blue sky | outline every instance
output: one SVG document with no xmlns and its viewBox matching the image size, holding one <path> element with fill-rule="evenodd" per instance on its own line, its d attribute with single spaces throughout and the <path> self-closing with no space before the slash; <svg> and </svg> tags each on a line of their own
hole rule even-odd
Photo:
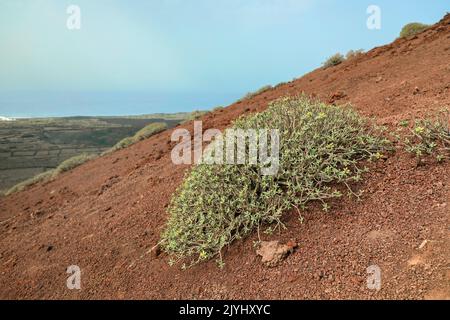
<svg viewBox="0 0 450 320">
<path fill-rule="evenodd" d="M 186 111 L 229 104 L 247 92 L 265 85 L 290 80 L 316 68 L 329 56 L 337 52 L 344 53 L 351 49 L 367 49 L 393 41 L 404 24 L 414 21 L 436 23 L 450 8 L 450 1 L 386 0 L 348 0 L 344 1 L 320 0 L 61 0 L 0 0 L 0 115 L 13 116 L 112 115 Z M 81 8 L 81 30 L 67 30 L 67 8 L 72 3 Z M 374 4 L 381 8 L 381 30 L 369 30 L 366 25 L 368 6 Z"/>
</svg>

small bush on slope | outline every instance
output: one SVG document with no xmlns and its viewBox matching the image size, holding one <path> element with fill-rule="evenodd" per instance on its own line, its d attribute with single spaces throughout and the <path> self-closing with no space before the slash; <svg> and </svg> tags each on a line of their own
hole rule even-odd
<svg viewBox="0 0 450 320">
<path fill-rule="evenodd" d="M 83 164 L 88 161 L 97 157 L 96 155 L 82 154 L 81 155 L 75 156 L 64 161 L 54 170 L 52 176 L 55 177 L 60 174 L 67 171 L 71 170 Z"/>
<path fill-rule="evenodd" d="M 158 122 L 160 123 L 153 123 L 148 125 L 142 129 L 137 132 L 134 136 L 134 139 L 137 141 L 146 139 L 150 137 L 167 129 L 167 124 L 163 122 Z"/>
<path fill-rule="evenodd" d="M 23 190 L 27 187 L 33 185 L 37 183 L 46 181 L 51 180 L 52 176 L 53 176 L 54 170 L 51 170 L 44 172 L 24 181 L 19 183 L 8 190 L 5 195 L 9 195 Z"/>
<path fill-rule="evenodd" d="M 167 124 L 163 122 L 158 122 L 150 124 L 138 131 L 135 135 L 131 137 L 127 137 L 118 142 L 118 143 L 108 150 L 101 154 L 104 155 L 111 153 L 118 150 L 126 148 L 142 140 L 144 140 L 154 135 L 167 129 Z"/>
<path fill-rule="evenodd" d="M 380 136 L 378 131 L 371 127 L 370 123 L 348 107 L 334 107 L 302 97 L 284 98 L 271 103 L 267 111 L 234 121 L 234 127 L 244 129 L 280 129 L 280 164 L 278 173 L 273 176 L 262 176 L 260 173 L 261 165 L 213 165 L 201 164 L 193 168 L 172 198 L 168 211 L 170 217 L 165 230 L 162 235 L 162 247 L 176 260 L 191 257 L 190 265 L 220 255 L 223 247 L 247 235 L 264 224 L 269 224 L 267 232 L 282 224 L 280 218 L 284 212 L 293 208 L 302 209 L 311 201 L 321 201 L 327 210 L 327 199 L 342 197 L 341 193 L 330 185 L 340 183 L 348 186 L 351 182 L 360 181 L 363 170 L 358 161 L 380 156 L 388 141 Z"/>
<path fill-rule="evenodd" d="M 265 92 L 273 88 L 271 85 L 266 85 L 256 90 L 257 91 L 247 93 L 245 96 L 238 100 L 238 102 L 240 102 L 249 99 Z"/>
<path fill-rule="evenodd" d="M 409 23 L 403 27 L 400 33 L 400 38 L 412 36 L 421 32 L 431 26 L 429 25 L 428 25 L 420 23 Z"/>
<path fill-rule="evenodd" d="M 134 137 L 127 137 L 121 140 L 117 143 L 109 150 L 104 153 L 109 153 L 118 150 L 123 149 L 135 143 L 135 140 L 132 138 Z"/>
<path fill-rule="evenodd" d="M 345 60 L 350 60 L 358 57 L 365 53 L 363 49 L 359 49 L 357 50 L 352 50 L 348 51 L 345 58 L 347 59 Z"/>
<path fill-rule="evenodd" d="M 326 68 L 338 65 L 345 61 L 345 57 L 340 53 L 336 53 L 336 54 L 327 59 L 323 64 L 324 67 Z"/>
<path fill-rule="evenodd" d="M 434 119 L 422 119 L 416 121 L 414 127 L 410 130 L 410 134 L 406 137 L 405 142 L 407 151 L 414 154 L 419 159 L 427 155 L 436 155 L 436 158 L 439 162 L 450 159 L 450 110 L 444 110 Z"/>
</svg>

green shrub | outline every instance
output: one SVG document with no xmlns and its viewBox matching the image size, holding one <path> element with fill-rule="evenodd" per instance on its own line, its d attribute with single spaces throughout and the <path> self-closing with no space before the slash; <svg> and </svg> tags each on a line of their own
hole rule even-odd
<svg viewBox="0 0 450 320">
<path fill-rule="evenodd" d="M 144 140 L 150 137 L 167 129 L 167 124 L 163 122 L 159 122 L 155 123 L 152 123 L 138 131 L 135 135 L 131 137 L 127 137 L 123 139 L 117 143 L 111 148 L 102 153 L 102 156 L 113 152 L 122 149 L 126 148 L 142 140 Z"/>
<path fill-rule="evenodd" d="M 359 49 L 357 50 L 352 50 L 348 51 L 346 55 L 346 59 L 349 60 L 356 58 L 360 56 L 364 53 L 364 51 L 363 49 Z"/>
<path fill-rule="evenodd" d="M 450 119 L 450 110 L 443 110 L 437 117 L 432 118 L 417 120 L 411 130 L 410 128 L 410 134 L 406 137 L 405 142 L 407 151 L 416 155 L 419 160 L 428 155 L 435 155 L 439 162 L 450 159 L 450 127 L 449 123 Z"/>
<path fill-rule="evenodd" d="M 338 65 L 345 61 L 345 57 L 340 53 L 336 53 L 336 54 L 327 59 L 323 64 L 324 67 L 326 68 Z"/>
<path fill-rule="evenodd" d="M 137 132 L 134 136 L 134 139 L 137 141 L 144 140 L 150 137 L 167 129 L 167 124 L 163 122 L 159 122 L 157 123 L 153 123 L 148 125 L 142 129 Z"/>
<path fill-rule="evenodd" d="M 272 89 L 273 87 L 270 85 L 266 85 L 256 90 L 257 91 L 247 93 L 244 97 L 238 100 L 238 102 L 246 100 L 254 97 L 267 91 Z"/>
<path fill-rule="evenodd" d="M 400 38 L 413 36 L 423 31 L 429 27 L 431 26 L 429 25 L 428 25 L 420 23 L 409 23 L 403 27 L 400 33 Z"/>
<path fill-rule="evenodd" d="M 5 195 L 9 195 L 24 190 L 25 188 L 40 182 L 43 182 L 51 180 L 54 170 L 51 170 L 44 172 L 37 175 L 18 184 L 14 186 L 7 191 Z"/>
<path fill-rule="evenodd" d="M 256 91 L 252 93 L 250 93 L 251 96 L 255 96 L 263 93 L 267 91 L 272 89 L 273 88 L 272 85 L 266 85 L 260 88 Z"/>
<path fill-rule="evenodd" d="M 135 141 L 133 137 L 127 137 L 121 140 L 112 147 L 112 151 L 123 149 L 135 143 Z"/>
<path fill-rule="evenodd" d="M 294 208 L 301 211 L 310 201 L 320 201 L 325 211 L 328 207 L 327 200 L 340 197 L 342 193 L 334 187 L 340 184 L 348 187 L 348 191 L 352 192 L 349 186 L 353 182 L 361 180 L 364 169 L 358 161 L 381 157 L 388 143 L 370 123 L 348 107 L 334 107 L 301 96 L 284 98 L 271 102 L 267 111 L 238 119 L 234 124 L 234 128 L 249 129 L 278 129 L 280 133 L 280 147 L 279 170 L 275 176 L 260 176 L 261 165 L 214 165 L 200 164 L 193 168 L 172 198 L 168 211 L 170 216 L 166 227 L 162 235 L 162 245 L 165 251 L 172 256 L 172 262 L 190 257 L 188 266 L 216 256 L 221 257 L 222 248 L 258 229 L 264 224 L 269 227 L 265 230 L 269 232 L 282 225 L 281 220 L 283 213 Z"/>
<path fill-rule="evenodd" d="M 53 171 L 52 176 L 55 177 L 62 173 L 73 169 L 81 165 L 90 160 L 94 159 L 97 155 L 81 154 L 68 159 L 64 161 Z"/>
</svg>

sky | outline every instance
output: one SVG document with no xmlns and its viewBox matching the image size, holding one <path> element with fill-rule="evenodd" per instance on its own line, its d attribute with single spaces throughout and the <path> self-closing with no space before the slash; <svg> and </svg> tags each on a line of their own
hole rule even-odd
<svg viewBox="0 0 450 320">
<path fill-rule="evenodd" d="M 249 91 L 254 91 L 263 86 L 291 80 L 315 69 L 328 57 L 337 52 L 345 53 L 351 49 L 368 49 L 394 41 L 404 24 L 411 22 L 436 23 L 450 10 L 450 2 L 438 0 L 345 0 L 118 0 L 0 0 L 0 116 L 22 117 L 86 115 L 120 115 L 188 111 L 230 104 Z M 366 23 L 370 15 L 366 9 L 371 5 L 379 6 L 381 15 L 381 29 L 369 29 Z M 80 29 L 68 29 L 67 20 L 73 16 L 66 11 L 71 4 L 80 8 Z"/>
</svg>

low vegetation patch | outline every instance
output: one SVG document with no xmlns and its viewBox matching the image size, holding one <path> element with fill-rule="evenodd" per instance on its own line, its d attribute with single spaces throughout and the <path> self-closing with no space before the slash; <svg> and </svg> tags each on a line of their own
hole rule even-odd
<svg viewBox="0 0 450 320">
<path fill-rule="evenodd" d="M 104 152 L 102 155 L 108 154 L 115 151 L 126 148 L 142 140 L 144 140 L 154 135 L 167 129 L 167 124 L 162 122 L 153 123 L 148 125 L 142 129 L 137 132 L 134 136 L 125 138 L 120 141 L 110 149 Z"/>
<path fill-rule="evenodd" d="M 28 187 L 40 182 L 43 182 L 51 180 L 53 176 L 54 170 L 50 170 L 45 172 L 44 172 L 24 181 L 16 185 L 9 189 L 6 193 L 6 195 L 9 195 L 23 190 Z"/>
<path fill-rule="evenodd" d="M 104 153 L 109 153 L 118 150 L 123 149 L 135 143 L 135 140 L 132 138 L 134 137 L 127 137 L 121 140 L 117 143 L 109 150 Z"/>
<path fill-rule="evenodd" d="M 250 99 L 269 90 L 273 88 L 271 85 L 266 85 L 257 90 L 256 91 L 247 93 L 244 97 L 237 101 L 239 102 Z"/>
<path fill-rule="evenodd" d="M 88 161 L 93 159 L 97 157 L 96 155 L 85 154 L 81 154 L 68 159 L 62 162 L 53 172 L 52 176 L 55 177 L 64 172 L 69 171 L 83 164 Z"/>
<path fill-rule="evenodd" d="M 364 50 L 363 49 L 359 49 L 357 50 L 349 50 L 345 56 L 340 53 L 337 53 L 330 57 L 323 63 L 323 67 L 326 68 L 336 66 L 342 63 L 347 60 L 351 60 L 356 58 L 364 54 Z"/>
<path fill-rule="evenodd" d="M 403 27 L 400 33 L 400 38 L 409 37 L 417 34 L 421 32 L 430 27 L 430 25 L 419 23 L 409 23 Z"/>
<path fill-rule="evenodd" d="M 419 120 L 416 121 L 414 125 L 410 130 L 405 140 L 406 150 L 416 156 L 420 160 L 427 156 L 435 156 L 438 162 L 441 162 L 450 158 L 450 110 L 442 110 L 437 116 Z"/>
<path fill-rule="evenodd" d="M 264 176 L 260 174 L 261 165 L 213 165 L 201 164 L 193 167 L 173 197 L 168 209 L 170 217 L 165 230 L 162 234 L 161 246 L 172 256 L 172 263 L 184 259 L 183 268 L 217 256 L 218 262 L 222 265 L 221 250 L 233 242 L 264 226 L 265 232 L 270 232 L 282 226 L 281 218 L 284 212 L 295 208 L 300 213 L 312 200 L 321 202 L 324 210 L 328 210 L 327 200 L 342 197 L 342 187 L 352 195 L 351 183 L 361 180 L 365 170 L 360 161 L 381 158 L 383 151 L 388 148 L 389 141 L 382 136 L 380 129 L 348 107 L 334 107 L 303 96 L 282 98 L 271 103 L 266 111 L 236 120 L 233 127 L 243 129 L 278 129 L 280 134 L 279 170 L 274 176 Z"/>
<path fill-rule="evenodd" d="M 359 49 L 357 50 L 351 50 L 347 52 L 346 56 L 346 60 L 350 60 L 356 58 L 360 56 L 364 53 L 364 51 L 363 49 Z"/>
<path fill-rule="evenodd" d="M 167 129 L 167 124 L 163 122 L 159 122 L 157 123 L 153 123 L 144 127 L 144 128 L 140 130 L 134 135 L 134 139 L 137 141 L 144 140 L 150 137 Z"/>
<path fill-rule="evenodd" d="M 325 61 L 322 65 L 326 68 L 339 65 L 340 64 L 345 61 L 345 57 L 340 53 L 336 53 Z"/>
</svg>

